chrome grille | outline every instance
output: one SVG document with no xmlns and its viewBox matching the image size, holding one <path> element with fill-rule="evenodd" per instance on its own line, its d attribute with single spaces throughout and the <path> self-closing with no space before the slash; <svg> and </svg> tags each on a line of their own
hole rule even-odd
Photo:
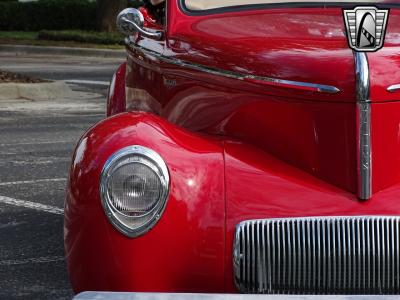
<svg viewBox="0 0 400 300">
<path fill-rule="evenodd" d="M 237 226 L 234 244 L 234 271 L 235 283 L 241 292 L 250 293 L 315 294 L 398 294 L 400 285 L 399 236 L 399 217 L 313 217 L 311 218 L 298 218 L 255 220 L 245 221 Z"/>
</svg>

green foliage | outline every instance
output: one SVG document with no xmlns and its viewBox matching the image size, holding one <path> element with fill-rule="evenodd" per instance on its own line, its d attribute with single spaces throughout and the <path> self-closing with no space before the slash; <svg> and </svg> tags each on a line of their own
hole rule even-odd
<svg viewBox="0 0 400 300">
<path fill-rule="evenodd" d="M 10 30 L 35 31 L 45 29 L 57 30 L 68 29 L 95 30 L 96 26 L 96 2 L 85 0 L 41 0 L 37 2 L 19 2 L 9 1 L 5 2 L 0 0 L 0 30 Z"/>
<path fill-rule="evenodd" d="M 89 32 L 85 31 L 75 30 L 53 31 L 43 30 L 38 33 L 38 39 L 41 40 L 64 41 L 71 41 L 83 43 L 88 43 L 110 45 L 114 45 L 118 44 L 123 45 L 123 37 L 120 33 L 97 32 L 91 31 Z"/>
<path fill-rule="evenodd" d="M 17 40 L 35 40 L 37 37 L 37 32 L 19 31 L 0 31 L 0 39 Z"/>
<path fill-rule="evenodd" d="M 128 2 L 128 7 L 132 7 L 137 8 L 144 5 L 144 4 L 143 0 L 130 0 L 126 1 Z"/>
</svg>

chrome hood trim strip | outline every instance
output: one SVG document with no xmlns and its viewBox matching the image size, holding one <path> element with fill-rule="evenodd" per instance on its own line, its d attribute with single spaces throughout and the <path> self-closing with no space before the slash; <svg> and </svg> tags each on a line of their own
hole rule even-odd
<svg viewBox="0 0 400 300">
<path fill-rule="evenodd" d="M 372 197 L 372 161 L 371 138 L 371 112 L 370 89 L 370 75 L 367 54 L 360 52 L 354 52 L 356 75 L 357 114 L 358 121 L 357 123 L 358 129 L 357 127 L 358 163 L 358 197 L 361 199 L 366 200 Z"/>
<path fill-rule="evenodd" d="M 394 84 L 396 85 L 392 85 L 387 88 L 387 91 L 392 92 L 396 92 L 400 91 L 400 84 Z"/>
<path fill-rule="evenodd" d="M 340 92 L 338 88 L 333 86 L 311 83 L 287 80 L 268 77 L 250 75 L 242 73 L 234 72 L 227 70 L 218 69 L 203 65 L 185 61 L 179 59 L 168 57 L 156 52 L 149 50 L 137 45 L 128 39 L 126 39 L 126 44 L 133 49 L 142 52 L 143 54 L 155 57 L 161 61 L 182 67 L 224 77 L 246 81 L 256 84 L 262 84 L 276 87 L 291 88 L 291 89 L 304 90 L 315 92 L 333 94 Z"/>
</svg>

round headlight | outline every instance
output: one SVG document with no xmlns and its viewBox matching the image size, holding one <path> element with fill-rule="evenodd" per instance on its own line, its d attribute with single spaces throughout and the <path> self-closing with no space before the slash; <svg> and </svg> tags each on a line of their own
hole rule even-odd
<svg viewBox="0 0 400 300">
<path fill-rule="evenodd" d="M 141 146 L 131 146 L 122 149 L 111 156 L 106 163 L 101 174 L 100 185 L 100 191 L 103 208 L 112 224 L 122 233 L 130 237 L 136 237 L 145 233 L 153 227 L 159 219 L 165 208 L 169 190 L 169 176 L 167 167 L 160 155 L 148 148 Z"/>
</svg>

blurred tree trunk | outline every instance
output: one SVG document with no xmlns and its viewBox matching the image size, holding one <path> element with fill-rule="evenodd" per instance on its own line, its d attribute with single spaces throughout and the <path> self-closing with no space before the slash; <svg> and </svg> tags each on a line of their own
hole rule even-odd
<svg viewBox="0 0 400 300">
<path fill-rule="evenodd" d="M 97 0 L 98 18 L 98 22 L 99 30 L 104 31 L 110 32 L 116 30 L 116 17 L 121 10 L 127 7 L 127 0 Z"/>
</svg>

